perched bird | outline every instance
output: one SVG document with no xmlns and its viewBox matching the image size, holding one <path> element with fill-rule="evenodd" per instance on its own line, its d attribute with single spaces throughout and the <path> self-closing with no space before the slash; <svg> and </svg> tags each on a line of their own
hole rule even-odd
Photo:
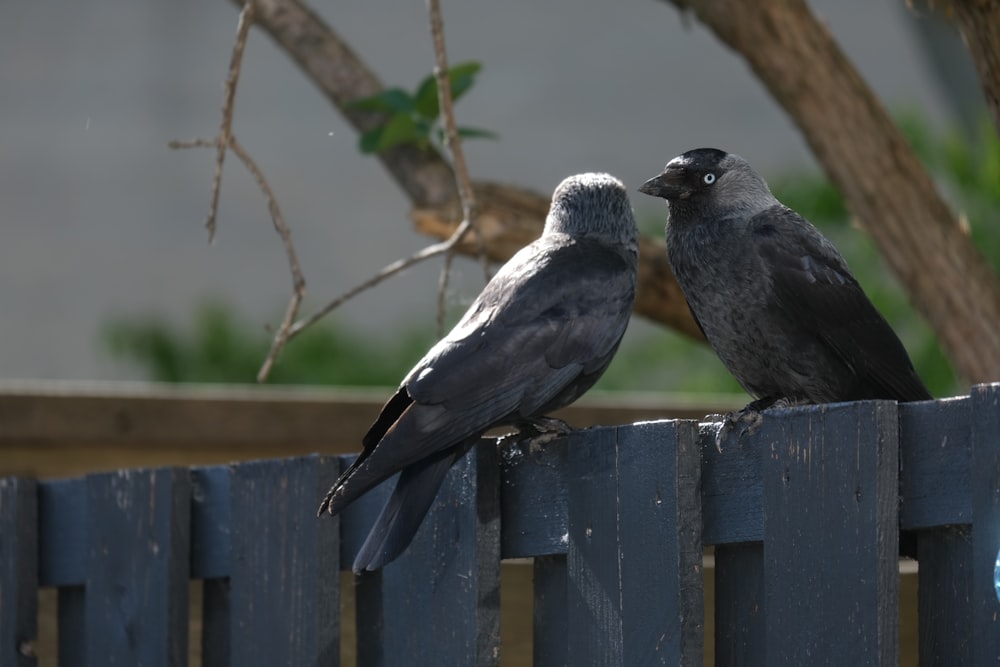
<svg viewBox="0 0 1000 667">
<path fill-rule="evenodd" d="M 329 491 L 318 512 L 336 514 L 373 487 L 401 470 L 394 490 L 370 532 L 353 565 L 355 572 L 378 569 L 396 558 L 411 541 L 450 467 L 490 428 L 507 424 L 534 433 L 550 431 L 553 423 L 542 415 L 572 403 L 593 385 L 609 365 L 625 331 L 635 299 L 638 254 L 635 222 L 624 185 L 608 174 L 584 174 L 567 178 L 556 188 L 541 237 L 520 251 L 492 278 L 455 327 L 423 357 L 407 375 L 363 439 L 363 452 Z"/>
<path fill-rule="evenodd" d="M 774 406 L 872 399 L 912 401 L 932 398 L 895 333 L 867 297 L 833 244 L 802 216 L 778 202 L 765 182 L 742 157 L 715 149 L 703 148 L 686 152 L 670 161 L 662 173 L 641 185 L 638 191 L 667 200 L 669 210 L 666 238 L 669 261 L 694 317 L 711 346 L 746 391 L 756 399 L 740 412 L 730 416 L 725 426 L 744 421 L 751 429 L 760 423 L 759 411 Z"/>
</svg>

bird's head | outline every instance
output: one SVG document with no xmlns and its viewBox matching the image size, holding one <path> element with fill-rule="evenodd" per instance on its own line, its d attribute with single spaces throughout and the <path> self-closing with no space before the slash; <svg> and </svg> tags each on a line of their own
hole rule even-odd
<svg viewBox="0 0 1000 667">
<path fill-rule="evenodd" d="M 617 178 L 605 173 L 588 173 L 568 177 L 555 189 L 545 226 L 545 233 L 562 233 L 577 237 L 596 237 L 617 245 L 635 246 L 636 226 L 625 186 Z"/>
<path fill-rule="evenodd" d="M 668 162 L 662 173 L 646 181 L 639 189 L 642 193 L 665 199 L 670 203 L 688 202 L 714 208 L 726 208 L 729 204 L 743 207 L 749 204 L 754 208 L 772 204 L 774 200 L 766 183 L 750 166 L 748 162 L 739 156 L 712 148 L 701 148 L 688 151 Z"/>
</svg>

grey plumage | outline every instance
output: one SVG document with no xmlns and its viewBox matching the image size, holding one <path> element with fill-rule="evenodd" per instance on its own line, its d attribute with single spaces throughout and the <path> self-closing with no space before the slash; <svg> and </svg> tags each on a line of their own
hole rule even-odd
<svg viewBox="0 0 1000 667">
<path fill-rule="evenodd" d="M 620 182 L 607 174 L 585 174 L 567 178 L 556 188 L 542 237 L 520 251 L 494 276 L 455 327 L 424 356 L 408 374 L 364 438 L 362 453 L 331 489 L 319 511 L 335 514 L 379 483 L 402 470 L 397 484 L 354 562 L 354 571 L 377 569 L 397 557 L 411 541 L 449 468 L 490 428 L 501 425 L 528 427 L 549 411 L 568 405 L 590 388 L 608 366 L 625 331 L 635 297 L 637 274 L 636 226 L 625 189 Z"/>
<path fill-rule="evenodd" d="M 670 264 L 699 326 L 726 367 L 755 399 L 748 409 L 763 409 L 779 401 L 794 404 L 870 399 L 919 400 L 931 398 L 895 333 L 866 296 L 835 246 L 798 213 L 782 205 L 743 158 L 714 149 L 695 149 L 671 160 L 661 174 L 640 186 L 639 191 L 668 200 L 669 213 L 666 236 Z"/>
</svg>

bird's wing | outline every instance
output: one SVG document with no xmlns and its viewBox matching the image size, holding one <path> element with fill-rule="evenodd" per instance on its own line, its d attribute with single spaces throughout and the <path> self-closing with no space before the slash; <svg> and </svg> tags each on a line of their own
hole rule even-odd
<svg viewBox="0 0 1000 667">
<path fill-rule="evenodd" d="M 635 294 L 635 266 L 617 253 L 590 241 L 552 243 L 543 240 L 521 251 L 497 273 L 457 325 L 412 370 L 364 439 L 364 449 L 354 465 L 342 476 L 320 509 L 337 512 L 371 487 L 405 467 L 501 423 L 536 416 L 542 410 L 571 402 L 587 389 L 609 363 L 626 328 Z"/>
<path fill-rule="evenodd" d="M 871 394 L 860 398 L 887 398 L 904 401 L 932 398 L 915 371 L 905 349 L 893 330 L 871 302 L 853 276 L 836 248 L 799 214 L 783 206 L 758 214 L 749 222 L 757 250 L 773 273 L 774 306 L 807 328 L 835 352 L 855 373 Z"/>
</svg>

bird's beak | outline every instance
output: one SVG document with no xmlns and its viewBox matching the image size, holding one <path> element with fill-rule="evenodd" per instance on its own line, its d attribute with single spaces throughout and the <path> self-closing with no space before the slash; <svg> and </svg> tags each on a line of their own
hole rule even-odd
<svg viewBox="0 0 1000 667">
<path fill-rule="evenodd" d="M 650 179 L 638 188 L 639 192 L 656 197 L 671 200 L 685 198 L 691 194 L 689 188 L 684 184 L 683 170 L 668 167 L 659 175 Z"/>
</svg>

